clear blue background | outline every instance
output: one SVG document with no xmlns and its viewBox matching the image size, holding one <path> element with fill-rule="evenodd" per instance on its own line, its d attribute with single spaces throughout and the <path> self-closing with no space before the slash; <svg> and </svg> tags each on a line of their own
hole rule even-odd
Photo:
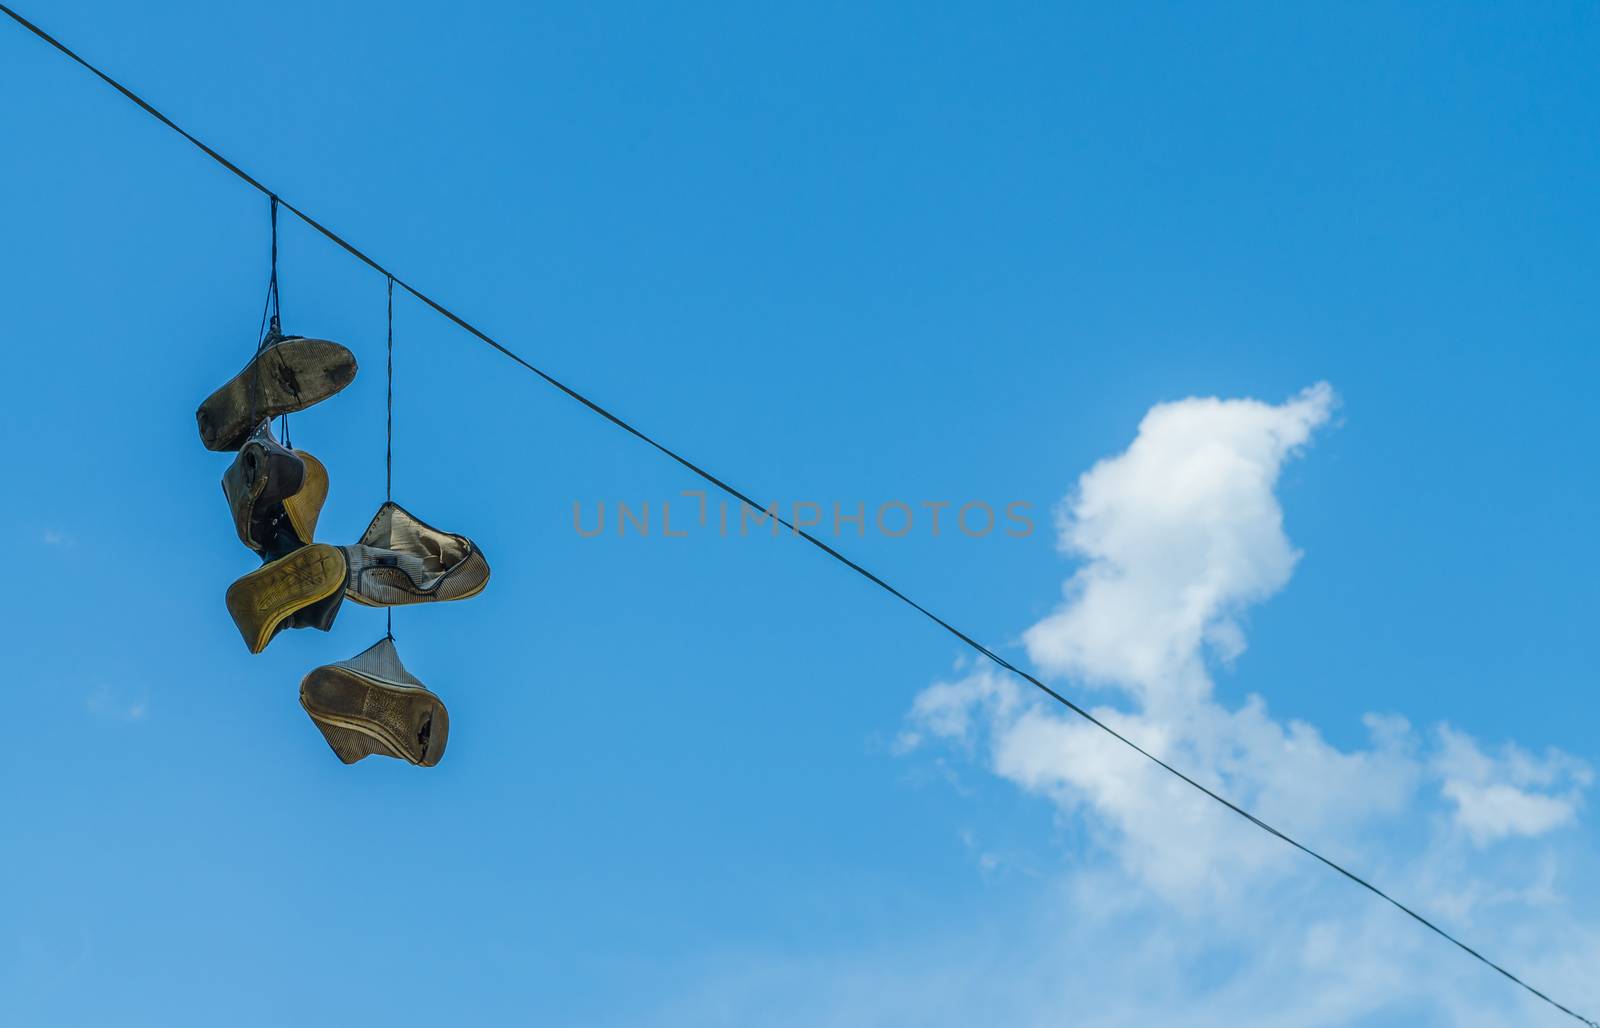
<svg viewBox="0 0 1600 1028">
<path fill-rule="evenodd" d="M 727 5 L 119 4 L 60 1 L 24 10 L 270 185 L 521 352 L 756 495 L 788 502 L 1025 500 L 1043 513 L 1094 460 L 1123 449 L 1151 403 L 1209 393 L 1278 399 L 1323 378 L 1342 396 L 1341 420 L 1282 484 L 1289 536 L 1308 553 L 1289 589 L 1253 616 L 1250 651 L 1219 684 L 1353 744 L 1369 709 L 1565 749 L 1595 761 L 1597 272 L 1600 268 L 1600 15 L 1589 5 L 1159 5 L 1106 8 L 820 4 L 793 11 Z M 347 608 L 331 634 L 292 633 L 250 658 L 221 606 L 224 588 L 253 564 L 234 538 L 217 482 L 227 459 L 198 445 L 192 410 L 250 354 L 267 274 L 266 201 L 15 25 L 0 24 L 0 316 L 4 377 L 7 727 L 0 758 L 0 994 L 15 1025 L 657 1023 L 686 980 L 747 953 L 807 956 L 987 921 L 1028 900 L 1027 880 L 979 874 L 959 834 L 973 825 L 1048 864 L 1066 862 L 1046 806 L 995 782 L 953 791 L 888 751 L 910 699 L 958 655 L 952 640 L 794 539 L 578 539 L 571 505 L 671 500 L 693 478 L 409 300 L 397 298 L 396 499 L 486 549 L 495 580 L 478 600 L 396 613 L 402 656 L 450 705 L 451 749 L 439 768 L 338 763 L 295 702 L 300 675 L 376 640 L 382 614 Z M 346 341 L 364 369 L 344 395 L 293 420 L 293 438 L 331 468 L 324 537 L 353 540 L 383 497 L 383 280 L 290 218 L 282 226 L 285 328 Z M 1030 538 L 846 538 L 844 548 L 979 636 L 1002 647 L 1051 607 L 1069 570 L 1043 529 Z"/>
</svg>

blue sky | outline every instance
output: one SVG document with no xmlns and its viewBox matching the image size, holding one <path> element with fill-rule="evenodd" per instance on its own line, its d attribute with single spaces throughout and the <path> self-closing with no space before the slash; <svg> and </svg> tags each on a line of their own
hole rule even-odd
<svg viewBox="0 0 1600 1028">
<path fill-rule="evenodd" d="M 23 10 L 263 180 L 513 347 L 753 494 L 784 503 L 1030 503 L 1036 532 L 844 537 L 842 548 L 1074 696 L 1108 708 L 1173 754 L 1593 1016 L 1600 907 L 1588 789 L 1596 676 L 1595 273 L 1600 262 L 1600 23 L 1584 5 L 1148 6 L 1130 9 L 812 5 L 802 12 L 667 5 L 160 4 L 157 8 L 61 1 Z M 193 408 L 249 356 L 266 279 L 266 201 L 21 30 L 0 26 L 1 311 L 12 399 L 0 412 L 13 486 L 1 517 L 18 563 L 5 599 L 12 733 L 0 759 L 9 816 L 0 832 L 0 990 L 18 1024 L 523 1023 L 549 1025 L 1433 1025 L 1567 1022 L 1308 861 L 1269 850 L 962 664 L 954 641 L 792 538 L 577 536 L 572 505 L 681 502 L 692 477 L 401 296 L 396 310 L 396 498 L 430 522 L 478 540 L 495 571 L 481 598 L 396 614 L 400 653 L 452 711 L 450 750 L 437 769 L 337 761 L 295 702 L 301 675 L 375 641 L 382 614 L 347 608 L 330 634 L 292 633 L 251 658 L 221 605 L 227 583 L 250 569 L 216 485 L 227 461 L 198 445 Z M 294 440 L 331 470 L 323 538 L 353 542 L 383 497 L 383 281 L 289 218 L 280 257 L 285 328 L 345 341 L 363 368 L 345 394 L 292 420 Z M 1124 636 L 1188 596 L 1187 621 Z M 1136 585 L 1101 602 L 1085 582 Z"/>
</svg>

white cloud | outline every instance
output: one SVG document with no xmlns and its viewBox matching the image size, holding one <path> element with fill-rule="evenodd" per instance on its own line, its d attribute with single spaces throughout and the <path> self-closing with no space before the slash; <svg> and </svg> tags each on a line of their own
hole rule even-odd
<svg viewBox="0 0 1600 1028">
<path fill-rule="evenodd" d="M 1319 384 L 1278 406 L 1251 400 L 1194 399 L 1157 406 L 1144 418 L 1128 451 L 1094 465 L 1061 508 L 1058 525 L 1062 550 L 1085 561 L 1065 584 L 1063 605 L 1022 635 L 1032 659 L 1044 672 L 1100 683 L 1122 695 L 1133 709 L 1104 706 L 1093 713 L 1114 728 L 1268 818 L 1290 815 L 1302 828 L 1331 834 L 1406 805 L 1418 782 L 1408 729 L 1394 720 L 1376 723 L 1372 749 L 1347 754 L 1328 745 L 1312 725 L 1274 721 L 1259 697 L 1232 711 L 1212 702 L 1206 652 L 1231 661 L 1245 645 L 1240 619 L 1247 607 L 1284 587 L 1299 556 L 1285 535 L 1274 488 L 1282 468 L 1327 420 L 1335 399 L 1329 386 Z M 1131 873 L 1175 902 L 1232 894 L 1239 881 L 1274 872 L 1292 855 L 1278 843 L 1218 811 L 1212 802 L 1096 728 L 1037 703 L 1008 676 L 980 668 L 962 680 L 935 684 L 918 697 L 910 714 L 910 737 L 958 738 L 970 746 L 976 723 L 985 726 L 991 770 L 1028 790 L 1050 796 L 1066 814 L 1087 810 Z"/>
<path fill-rule="evenodd" d="M 1335 398 L 1329 386 L 1319 383 L 1280 407 L 1249 400 L 1192 399 L 1153 407 L 1140 424 L 1137 438 L 1124 454 L 1102 461 L 1082 476 L 1074 494 L 1058 511 L 1061 549 L 1087 561 L 1065 584 L 1066 601 L 1056 612 L 1024 633 L 1030 657 L 1044 672 L 1117 685 L 1134 692 L 1145 704 L 1189 700 L 1208 691 L 1201 644 L 1230 661 L 1245 648 L 1237 613 L 1283 588 L 1299 556 L 1286 539 L 1274 489 L 1282 463 L 1307 443 L 1313 431 L 1327 420 Z"/>
<path fill-rule="evenodd" d="M 1600 955 L 1596 938 L 1548 915 L 1560 879 L 1550 861 L 1500 861 L 1485 847 L 1508 838 L 1540 836 L 1572 823 L 1592 774 L 1580 761 L 1554 751 L 1537 758 L 1510 744 L 1489 755 L 1470 737 L 1445 726 L 1426 736 L 1395 715 L 1367 715 L 1368 744 L 1349 751 L 1332 746 L 1312 724 L 1274 719 L 1260 696 L 1231 709 L 1213 699 L 1212 665 L 1236 660 L 1245 650 L 1244 614 L 1287 585 L 1300 555 L 1286 536 L 1275 488 L 1284 465 L 1303 451 L 1336 403 L 1331 388 L 1319 384 L 1278 406 L 1252 400 L 1190 399 L 1153 408 L 1126 452 L 1102 461 L 1085 474 L 1057 513 L 1060 547 L 1083 562 L 1065 583 L 1062 604 L 1021 636 L 1041 672 L 1102 689 L 1112 699 L 1093 714 L 1215 790 L 1341 861 L 1376 870 L 1405 897 L 1523 965 L 1584 966 L 1573 954 Z M 1072 1024 L 1127 1024 L 1135 1008 L 1180 1024 L 1340 1024 L 1409 1002 L 1450 1024 L 1496 1024 L 1528 1009 L 1495 978 L 1490 989 L 1459 954 L 1110 738 L 999 671 L 979 667 L 928 687 L 911 706 L 901 752 L 949 742 L 1006 781 L 1051 801 L 1061 817 L 1083 826 L 1105 863 L 1067 876 L 1065 887 L 1076 900 L 1072 954 L 1117 951 L 1104 974 L 1171 961 L 1225 966 L 1210 982 L 1095 1015 L 1079 1009 Z M 1159 946 L 1129 938 L 1129 918 L 1144 918 L 1183 934 Z M 1305 915 L 1267 922 L 1254 912 L 1265 901 Z M 1595 997 L 1582 974 L 1544 978 Z"/>
<path fill-rule="evenodd" d="M 46 529 L 42 535 L 42 542 L 46 545 L 54 546 L 69 545 L 72 541 L 71 537 L 63 531 L 56 529 Z"/>
<path fill-rule="evenodd" d="M 1540 759 L 1511 744 L 1505 745 L 1499 758 L 1486 755 L 1472 738 L 1443 725 L 1437 730 L 1441 745 L 1433 766 L 1443 781 L 1442 793 L 1456 805 L 1456 823 L 1481 845 L 1510 836 L 1536 836 L 1574 821 L 1583 789 L 1592 783 L 1592 771 L 1580 761 L 1553 749 Z"/>
</svg>

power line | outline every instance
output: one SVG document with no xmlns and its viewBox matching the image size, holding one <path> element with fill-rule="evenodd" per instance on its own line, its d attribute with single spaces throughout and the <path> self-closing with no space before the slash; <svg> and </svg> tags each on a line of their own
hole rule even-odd
<svg viewBox="0 0 1600 1028">
<path fill-rule="evenodd" d="M 1539 999 L 1591 1028 L 1600 1028 L 1596 1022 L 1563 1005 L 1366 880 L 1282 832 L 1149 751 L 1029 673 L 1022 670 L 849 557 L 777 514 L 775 505 L 770 511 L 731 485 L 536 366 L 398 276 L 301 209 L 281 197 L 243 169 L 176 124 L 148 102 L 2 2 L 1 12 L 103 81 L 229 171 L 388 280 L 391 298 L 393 286 L 398 286 L 442 316 L 584 406 L 750 508 L 758 510 L 919 613 L 998 666 L 1029 683 L 1051 699 L 1250 823 L 1316 860 L 1385 901 Z"/>
</svg>

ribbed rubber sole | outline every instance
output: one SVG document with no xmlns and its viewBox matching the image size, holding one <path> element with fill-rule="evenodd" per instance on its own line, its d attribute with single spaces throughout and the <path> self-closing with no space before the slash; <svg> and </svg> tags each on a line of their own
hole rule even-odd
<svg viewBox="0 0 1600 1028">
<path fill-rule="evenodd" d="M 247 646 L 253 654 L 261 652 L 284 620 L 298 611 L 321 601 L 343 588 L 346 576 L 344 554 L 336 547 L 325 544 L 314 544 L 300 549 L 241 578 L 230 586 L 226 595 L 226 605 Z"/>
<path fill-rule="evenodd" d="M 304 467 L 303 481 L 298 490 L 284 500 L 283 505 L 293 530 L 299 539 L 308 544 L 313 541 L 315 529 L 329 490 L 329 478 L 325 467 L 317 458 L 303 451 L 295 450 L 295 454 L 301 459 Z"/>
<path fill-rule="evenodd" d="M 262 419 L 300 411 L 339 392 L 353 380 L 358 366 L 349 348 L 327 340 L 297 338 L 283 341 L 257 354 L 239 373 L 208 397 L 196 413 L 202 443 L 213 452 L 237 450 Z"/>
<path fill-rule="evenodd" d="M 397 685 L 372 679 L 345 667 L 329 666 L 314 669 L 301 683 L 301 704 L 342 762 L 349 764 L 373 754 L 391 756 L 419 766 L 435 766 L 442 757 L 448 740 L 449 723 L 447 711 L 437 696 L 424 689 Z"/>
</svg>

